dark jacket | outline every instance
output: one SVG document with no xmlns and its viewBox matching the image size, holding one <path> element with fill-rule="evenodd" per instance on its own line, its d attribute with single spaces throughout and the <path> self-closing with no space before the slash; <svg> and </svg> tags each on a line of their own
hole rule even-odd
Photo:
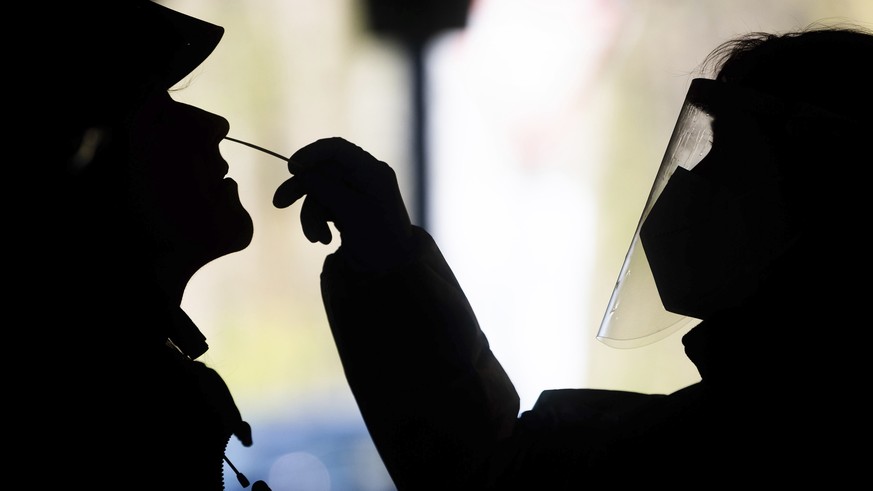
<svg viewBox="0 0 873 491">
<path fill-rule="evenodd" d="M 41 489 L 62 489 L 75 482 L 89 489 L 224 490 L 224 451 L 232 433 L 244 425 L 226 385 L 214 370 L 182 354 L 168 339 L 168 332 L 197 329 L 183 311 L 143 285 L 114 284 L 116 293 L 97 294 L 100 287 L 82 282 L 79 292 L 68 295 L 69 301 L 50 305 L 39 315 L 30 316 L 31 328 L 50 326 L 38 342 L 41 371 L 29 384 L 28 406 L 43 409 L 30 415 L 25 455 L 43 456 L 28 463 L 35 467 L 30 480 Z M 38 464 L 47 465 L 46 456 L 53 454 L 52 464 L 41 472 Z"/>
<path fill-rule="evenodd" d="M 417 253 L 409 263 L 383 274 L 359 274 L 347 267 L 341 249 L 325 260 L 322 276 L 323 300 L 346 376 L 379 453 L 399 490 L 448 489 L 518 489 L 557 490 L 616 485 L 657 484 L 700 489 L 728 484 L 803 482 L 810 475 L 841 481 L 840 469 L 852 468 L 844 452 L 833 451 L 829 403 L 808 391 L 818 383 L 800 362 L 807 356 L 789 336 L 779 336 L 781 323 L 794 321 L 784 315 L 786 303 L 805 300 L 770 297 L 760 305 L 750 305 L 699 324 L 682 338 L 688 355 L 699 369 L 703 380 L 670 394 L 644 394 L 611 390 L 567 389 L 544 391 L 531 409 L 519 415 L 519 400 L 512 384 L 493 353 L 462 290 L 430 235 L 416 228 Z M 778 339 L 784 351 L 774 351 L 770 339 Z"/>
</svg>

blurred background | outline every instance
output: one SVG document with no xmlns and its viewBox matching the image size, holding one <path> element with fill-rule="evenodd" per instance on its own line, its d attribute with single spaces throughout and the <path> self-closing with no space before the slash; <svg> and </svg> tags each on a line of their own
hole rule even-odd
<svg viewBox="0 0 873 491">
<path fill-rule="evenodd" d="M 466 292 L 493 349 L 516 384 L 525 411 L 543 389 L 589 387 L 668 393 L 698 380 L 698 373 L 684 355 L 680 331 L 652 345 L 628 350 L 607 347 L 594 339 L 653 179 L 695 69 L 712 48 L 735 35 L 751 31 L 784 31 L 816 23 L 856 23 L 873 28 L 873 1 L 855 0 L 485 0 L 433 2 L 448 10 L 423 36 L 411 36 L 407 25 L 372 15 L 369 0 L 166 0 L 164 5 L 225 27 L 225 36 L 213 55 L 177 88 L 174 98 L 224 116 L 231 122 L 231 135 L 288 156 L 302 146 L 322 137 L 341 136 L 358 144 L 395 169 L 414 222 L 431 231 Z M 207 337 L 211 348 L 202 359 L 224 377 L 254 433 L 255 446 L 246 449 L 232 439 L 227 456 L 250 480 L 265 479 L 275 491 L 390 491 L 394 488 L 377 455 L 344 378 L 321 302 L 318 279 L 324 257 L 339 245 L 309 244 L 298 225 L 299 203 L 281 211 L 270 205 L 274 189 L 289 176 L 283 161 L 229 141 L 221 147 L 256 227 L 250 248 L 216 261 L 197 273 L 182 304 Z M 432 2 L 401 2 L 410 10 Z M 229 491 L 239 486 L 226 468 Z"/>
</svg>

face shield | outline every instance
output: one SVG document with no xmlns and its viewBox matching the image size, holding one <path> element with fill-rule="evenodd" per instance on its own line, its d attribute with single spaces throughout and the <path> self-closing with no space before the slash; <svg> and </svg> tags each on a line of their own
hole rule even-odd
<svg viewBox="0 0 873 491">
<path fill-rule="evenodd" d="M 650 344 L 684 328 L 694 326 L 711 313 L 734 306 L 755 291 L 762 273 L 792 242 L 795 236 L 786 209 L 781 176 L 774 157 L 773 127 L 785 127 L 786 111 L 796 111 L 797 105 L 788 106 L 769 96 L 714 80 L 694 79 L 691 84 L 624 261 L 596 338 L 611 347 L 631 348 Z"/>
</svg>

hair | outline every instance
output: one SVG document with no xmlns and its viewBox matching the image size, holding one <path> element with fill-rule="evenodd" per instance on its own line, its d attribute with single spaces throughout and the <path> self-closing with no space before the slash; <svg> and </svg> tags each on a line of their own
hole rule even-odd
<svg viewBox="0 0 873 491">
<path fill-rule="evenodd" d="M 822 251 L 843 248 L 852 230 L 835 217 L 865 217 L 869 208 L 866 200 L 869 190 L 865 180 L 856 177 L 870 159 L 871 116 L 873 112 L 873 91 L 867 66 L 873 59 L 873 32 L 857 25 L 825 26 L 813 24 L 803 29 L 784 33 L 754 32 L 737 37 L 719 45 L 706 57 L 700 67 L 702 73 L 714 74 L 715 80 L 768 95 L 782 102 L 786 109 L 782 116 L 768 123 L 767 135 L 780 171 L 786 207 L 794 228 L 805 231 L 804 240 L 808 250 Z"/>
<path fill-rule="evenodd" d="M 835 26 L 812 24 L 805 28 L 784 33 L 752 32 L 725 42 L 714 49 L 701 64 L 701 71 L 715 73 L 716 80 L 744 86 L 772 95 L 788 102 L 804 102 L 860 122 L 866 120 L 873 112 L 873 103 L 868 65 L 873 61 L 873 31 L 858 25 L 846 24 Z"/>
</svg>

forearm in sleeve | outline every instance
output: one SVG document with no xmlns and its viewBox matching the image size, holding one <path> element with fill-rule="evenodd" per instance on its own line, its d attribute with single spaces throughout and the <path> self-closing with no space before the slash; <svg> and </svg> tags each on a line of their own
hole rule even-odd
<svg viewBox="0 0 873 491">
<path fill-rule="evenodd" d="M 410 261 L 391 271 L 377 274 L 358 275 L 344 263 L 341 249 L 326 259 L 322 276 L 322 294 L 329 322 L 348 382 L 379 453 L 399 489 L 463 489 L 469 485 L 498 442 L 510 434 L 517 418 L 519 399 L 511 382 L 494 355 L 461 288 L 432 238 L 423 229 L 415 228 L 415 252 Z"/>
</svg>

